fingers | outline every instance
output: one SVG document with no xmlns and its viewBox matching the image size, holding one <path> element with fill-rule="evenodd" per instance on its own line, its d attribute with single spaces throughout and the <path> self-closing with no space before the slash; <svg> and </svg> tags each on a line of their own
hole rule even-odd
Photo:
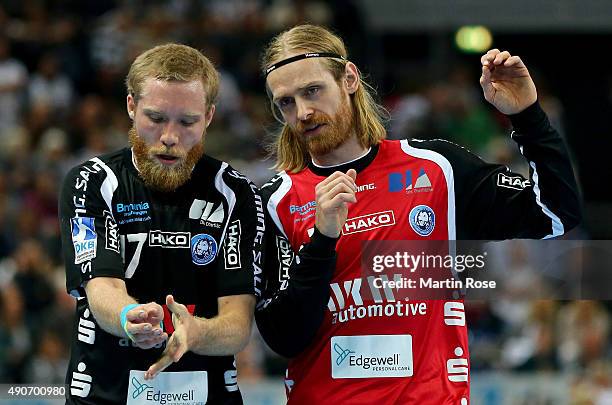
<svg viewBox="0 0 612 405">
<path fill-rule="evenodd" d="M 154 302 L 143 305 L 143 308 L 145 312 L 147 321 L 153 324 L 157 324 L 162 320 L 164 316 L 163 309 L 159 304 Z"/>
<path fill-rule="evenodd" d="M 132 340 L 136 343 L 143 342 L 150 339 L 154 339 L 158 340 L 164 333 L 160 328 L 154 328 L 150 323 L 134 324 L 129 322 L 126 326 L 126 331 L 132 335 Z M 162 339 L 160 342 L 164 340 Z"/>
<path fill-rule="evenodd" d="M 132 309 L 126 313 L 126 319 L 130 322 L 136 323 L 137 322 L 143 322 L 146 318 L 146 312 L 143 307 L 145 306 L 143 305 L 139 305 L 139 306 Z"/>
<path fill-rule="evenodd" d="M 145 380 L 152 379 L 159 373 L 164 370 L 170 365 L 175 362 L 179 361 L 187 350 L 186 346 L 181 342 L 181 339 L 177 338 L 176 339 L 174 335 L 169 341 L 167 346 L 159 360 L 155 363 L 149 367 L 149 368 L 145 373 Z"/>
<path fill-rule="evenodd" d="M 166 349 L 158 361 L 149 367 L 144 376 L 145 380 L 149 380 L 154 378 L 157 374 L 164 370 L 173 363 L 172 357 L 168 354 Z"/>
<path fill-rule="evenodd" d="M 154 302 L 144 304 L 137 306 L 126 313 L 126 318 L 129 322 L 136 323 L 146 323 L 156 324 L 160 322 L 163 318 L 163 308 L 158 304 Z"/>
<path fill-rule="evenodd" d="M 175 301 L 172 295 L 167 295 L 166 300 L 166 305 L 173 315 L 183 316 L 188 313 L 187 307 Z"/>
<path fill-rule="evenodd" d="M 338 171 L 329 176 L 317 185 L 315 188 L 316 193 L 323 194 L 327 192 L 340 183 L 344 183 L 345 184 L 356 191 L 357 189 L 354 178 L 352 178 L 348 175 L 344 173 Z"/>
<path fill-rule="evenodd" d="M 507 51 L 500 51 L 497 49 L 493 49 L 484 54 L 481 58 L 481 63 L 483 67 L 483 74 L 485 71 L 485 67 L 489 67 L 489 70 L 494 70 L 496 66 L 513 67 L 524 67 L 524 64 L 519 56 L 513 56 Z"/>
<path fill-rule="evenodd" d="M 357 173 L 355 169 L 349 169 L 347 172 L 347 174 L 355 183 L 356 179 Z"/>
<path fill-rule="evenodd" d="M 142 349 L 148 349 L 159 346 L 160 345 L 165 341 L 168 339 L 168 334 L 164 333 L 159 336 L 152 338 L 148 339 L 144 339 L 140 341 L 134 341 L 134 345 L 139 348 Z"/>
</svg>

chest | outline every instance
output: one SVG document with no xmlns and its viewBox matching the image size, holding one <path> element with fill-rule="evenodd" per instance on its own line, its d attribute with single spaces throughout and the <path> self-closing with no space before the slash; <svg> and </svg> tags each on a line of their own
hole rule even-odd
<svg viewBox="0 0 612 405">
<path fill-rule="evenodd" d="M 357 202 L 348 206 L 348 215 L 340 236 L 337 247 L 339 261 L 358 258 L 363 241 L 448 239 L 448 229 L 449 213 L 453 211 L 449 199 L 449 181 L 440 167 L 432 161 L 421 159 L 408 161 L 386 162 L 367 168 L 358 174 L 356 181 L 358 189 L 356 194 Z M 287 200 L 279 209 L 285 211 L 283 225 L 292 246 L 296 249 L 309 241 L 315 226 L 316 203 L 315 198 L 315 187 L 324 177 L 312 176 L 301 179 L 294 179 L 292 191 Z"/>
</svg>

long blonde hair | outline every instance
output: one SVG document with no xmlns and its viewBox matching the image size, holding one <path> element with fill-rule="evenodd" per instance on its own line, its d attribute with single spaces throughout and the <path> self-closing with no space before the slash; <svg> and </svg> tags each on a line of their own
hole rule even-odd
<svg viewBox="0 0 612 405">
<path fill-rule="evenodd" d="M 305 24 L 296 26 L 278 35 L 272 40 L 264 51 L 261 62 L 263 70 L 287 57 L 289 53 L 301 52 L 306 53 L 328 52 L 338 54 L 346 59 L 326 58 L 322 61 L 338 83 L 345 73 L 345 66 L 348 60 L 348 54 L 344 43 L 341 38 L 323 27 Z M 368 147 L 379 144 L 386 136 L 384 123 L 388 116 L 387 111 L 379 104 L 374 99 L 375 90 L 360 75 L 360 84 L 356 92 L 351 95 L 355 129 L 358 140 L 363 147 Z M 274 169 L 297 173 L 306 167 L 309 156 L 286 122 L 268 146 L 268 151 L 277 156 Z M 273 111 L 275 107 L 271 104 Z"/>
</svg>

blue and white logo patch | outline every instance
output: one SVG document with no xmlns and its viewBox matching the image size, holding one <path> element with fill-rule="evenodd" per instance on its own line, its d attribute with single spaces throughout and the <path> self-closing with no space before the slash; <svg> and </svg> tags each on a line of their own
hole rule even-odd
<svg viewBox="0 0 612 405">
<path fill-rule="evenodd" d="M 428 206 L 424 205 L 418 205 L 411 210 L 409 216 L 409 222 L 413 230 L 418 234 L 423 237 L 428 236 L 432 233 L 435 227 L 435 214 L 433 210 Z"/>
<path fill-rule="evenodd" d="M 207 234 L 199 234 L 191 237 L 191 250 L 192 260 L 194 264 L 201 265 L 205 265 L 213 261 L 216 256 L 218 248 L 217 243 L 213 237 Z"/>
<path fill-rule="evenodd" d="M 75 254 L 75 264 L 79 264 L 90 260 L 96 258 L 97 240 L 97 235 L 95 231 L 94 218 L 86 217 L 71 218 L 72 234 L 72 238 Z"/>
</svg>

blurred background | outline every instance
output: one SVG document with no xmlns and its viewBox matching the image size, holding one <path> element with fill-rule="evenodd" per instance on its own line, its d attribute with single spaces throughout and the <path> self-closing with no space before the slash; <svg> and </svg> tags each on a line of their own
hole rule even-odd
<svg viewBox="0 0 612 405">
<path fill-rule="evenodd" d="M 566 237 L 572 239 L 612 239 L 612 191 L 609 153 L 612 149 L 612 70 L 606 61 L 612 39 L 612 2 L 601 0 L 488 0 L 346 0 L 334 1 L 280 0 L 96 0 L 0 0 L 0 266 L 0 383 L 63 384 L 73 324 L 74 300 L 66 294 L 57 215 L 58 186 L 69 168 L 93 156 L 126 146 L 130 123 L 125 110 L 124 77 L 135 56 L 154 45 L 172 41 L 185 43 L 205 51 L 221 72 L 222 80 L 217 112 L 207 136 L 207 154 L 227 161 L 260 185 L 273 175 L 262 145 L 275 126 L 270 113 L 258 64 L 260 50 L 273 35 L 302 21 L 327 25 L 345 38 L 350 57 L 378 90 L 378 96 L 390 113 L 389 138 L 443 138 L 462 144 L 489 161 L 501 162 L 527 175 L 527 168 L 509 136 L 509 122 L 483 99 L 478 82 L 481 54 L 492 46 L 522 56 L 537 84 L 540 102 L 569 145 L 585 203 L 585 224 Z M 517 278 L 515 295 L 503 302 L 469 302 L 472 404 L 612 404 L 612 365 L 611 302 L 602 301 L 538 301 L 525 298 L 529 280 Z M 254 330 L 252 342 L 238 357 L 239 377 L 246 404 L 283 404 L 284 360 L 270 352 Z M 507 253 L 506 269 L 520 272 L 537 252 L 521 249 Z"/>
</svg>

